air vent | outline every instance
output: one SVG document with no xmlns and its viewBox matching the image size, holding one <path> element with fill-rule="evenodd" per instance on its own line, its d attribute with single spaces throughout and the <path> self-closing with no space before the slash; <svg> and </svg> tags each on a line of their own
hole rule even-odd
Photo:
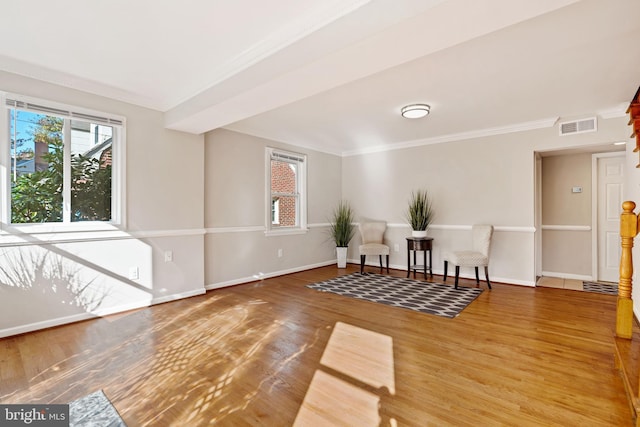
<svg viewBox="0 0 640 427">
<path fill-rule="evenodd" d="M 559 134 L 562 136 L 573 134 L 584 133 L 589 132 L 593 132 L 597 131 L 597 122 L 595 117 L 576 121 L 565 122 L 559 123 Z"/>
</svg>

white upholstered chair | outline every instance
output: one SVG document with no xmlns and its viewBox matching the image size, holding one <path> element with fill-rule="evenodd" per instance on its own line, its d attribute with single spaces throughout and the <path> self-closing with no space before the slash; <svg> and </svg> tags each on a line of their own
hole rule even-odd
<svg viewBox="0 0 640 427">
<path fill-rule="evenodd" d="M 475 267 L 476 283 L 480 283 L 478 271 L 479 267 L 484 267 L 485 276 L 489 290 L 491 287 L 488 271 L 488 267 L 490 255 L 490 249 L 493 232 L 493 225 L 473 225 L 472 229 L 473 241 L 472 250 L 455 251 L 445 255 L 444 260 L 444 280 L 446 281 L 447 275 L 448 263 L 455 265 L 455 288 L 458 288 L 458 283 L 460 267 Z"/>
<path fill-rule="evenodd" d="M 368 255 L 379 255 L 381 272 L 383 268 L 382 256 L 386 255 L 386 264 L 387 274 L 389 271 L 389 260 L 390 248 L 383 243 L 384 234 L 386 230 L 386 222 L 377 221 L 375 222 L 363 222 L 359 224 L 359 230 L 361 235 L 362 243 L 359 247 L 361 266 L 361 272 L 363 274 L 366 257 Z"/>
</svg>

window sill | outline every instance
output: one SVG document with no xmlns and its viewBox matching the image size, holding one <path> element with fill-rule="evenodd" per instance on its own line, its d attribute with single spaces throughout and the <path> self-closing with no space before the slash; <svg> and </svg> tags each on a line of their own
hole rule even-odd
<svg viewBox="0 0 640 427">
<path fill-rule="evenodd" d="M 65 224 L 33 224 L 25 225 L 21 224 L 11 225 L 4 225 L 0 234 L 0 246 L 17 246 L 35 244 L 51 244 L 83 241 L 117 239 L 132 238 L 129 234 L 116 227 L 115 224 L 94 222 L 85 222 L 87 223 Z"/>
</svg>

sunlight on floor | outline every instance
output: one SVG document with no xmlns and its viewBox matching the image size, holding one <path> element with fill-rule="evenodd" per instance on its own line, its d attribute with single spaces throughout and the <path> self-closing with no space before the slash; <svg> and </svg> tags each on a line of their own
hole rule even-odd
<svg viewBox="0 0 640 427">
<path fill-rule="evenodd" d="M 344 323 L 338 321 L 326 347 L 321 360 L 321 364 L 365 383 L 375 388 L 386 387 L 393 396 L 395 392 L 393 354 L 393 342 L 391 337 Z"/>
<path fill-rule="evenodd" d="M 577 290 L 583 290 L 583 283 L 581 280 L 567 279 L 552 277 L 540 277 L 537 282 L 535 286 L 544 287 Z"/>
<path fill-rule="evenodd" d="M 337 322 L 321 359 L 321 369 L 316 370 L 293 426 L 335 425 L 340 426 L 364 426 L 397 425 L 396 420 L 386 416 L 381 410 L 385 405 L 385 400 L 395 395 L 394 359 L 393 354 L 393 341 L 391 337 L 351 325 Z"/>
</svg>

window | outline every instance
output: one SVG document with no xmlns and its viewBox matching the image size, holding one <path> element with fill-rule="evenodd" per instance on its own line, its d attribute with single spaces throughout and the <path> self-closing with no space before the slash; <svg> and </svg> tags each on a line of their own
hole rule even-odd
<svg viewBox="0 0 640 427">
<path fill-rule="evenodd" d="M 66 224 L 82 222 L 100 222 L 121 223 L 119 198 L 121 194 L 119 171 L 123 169 L 118 158 L 122 145 L 124 118 L 105 117 L 99 113 L 83 111 L 79 109 L 22 97 L 6 95 L 3 100 L 5 112 L 0 120 L 0 130 L 2 134 L 2 158 L 4 164 L 10 163 L 9 172 L 3 179 L 9 181 L 5 186 L 3 220 L 12 224 Z"/>
<path fill-rule="evenodd" d="M 267 201 L 267 224 L 266 229 L 268 234 L 277 234 L 306 231 L 306 159 L 305 155 L 267 148 Z"/>
</svg>

